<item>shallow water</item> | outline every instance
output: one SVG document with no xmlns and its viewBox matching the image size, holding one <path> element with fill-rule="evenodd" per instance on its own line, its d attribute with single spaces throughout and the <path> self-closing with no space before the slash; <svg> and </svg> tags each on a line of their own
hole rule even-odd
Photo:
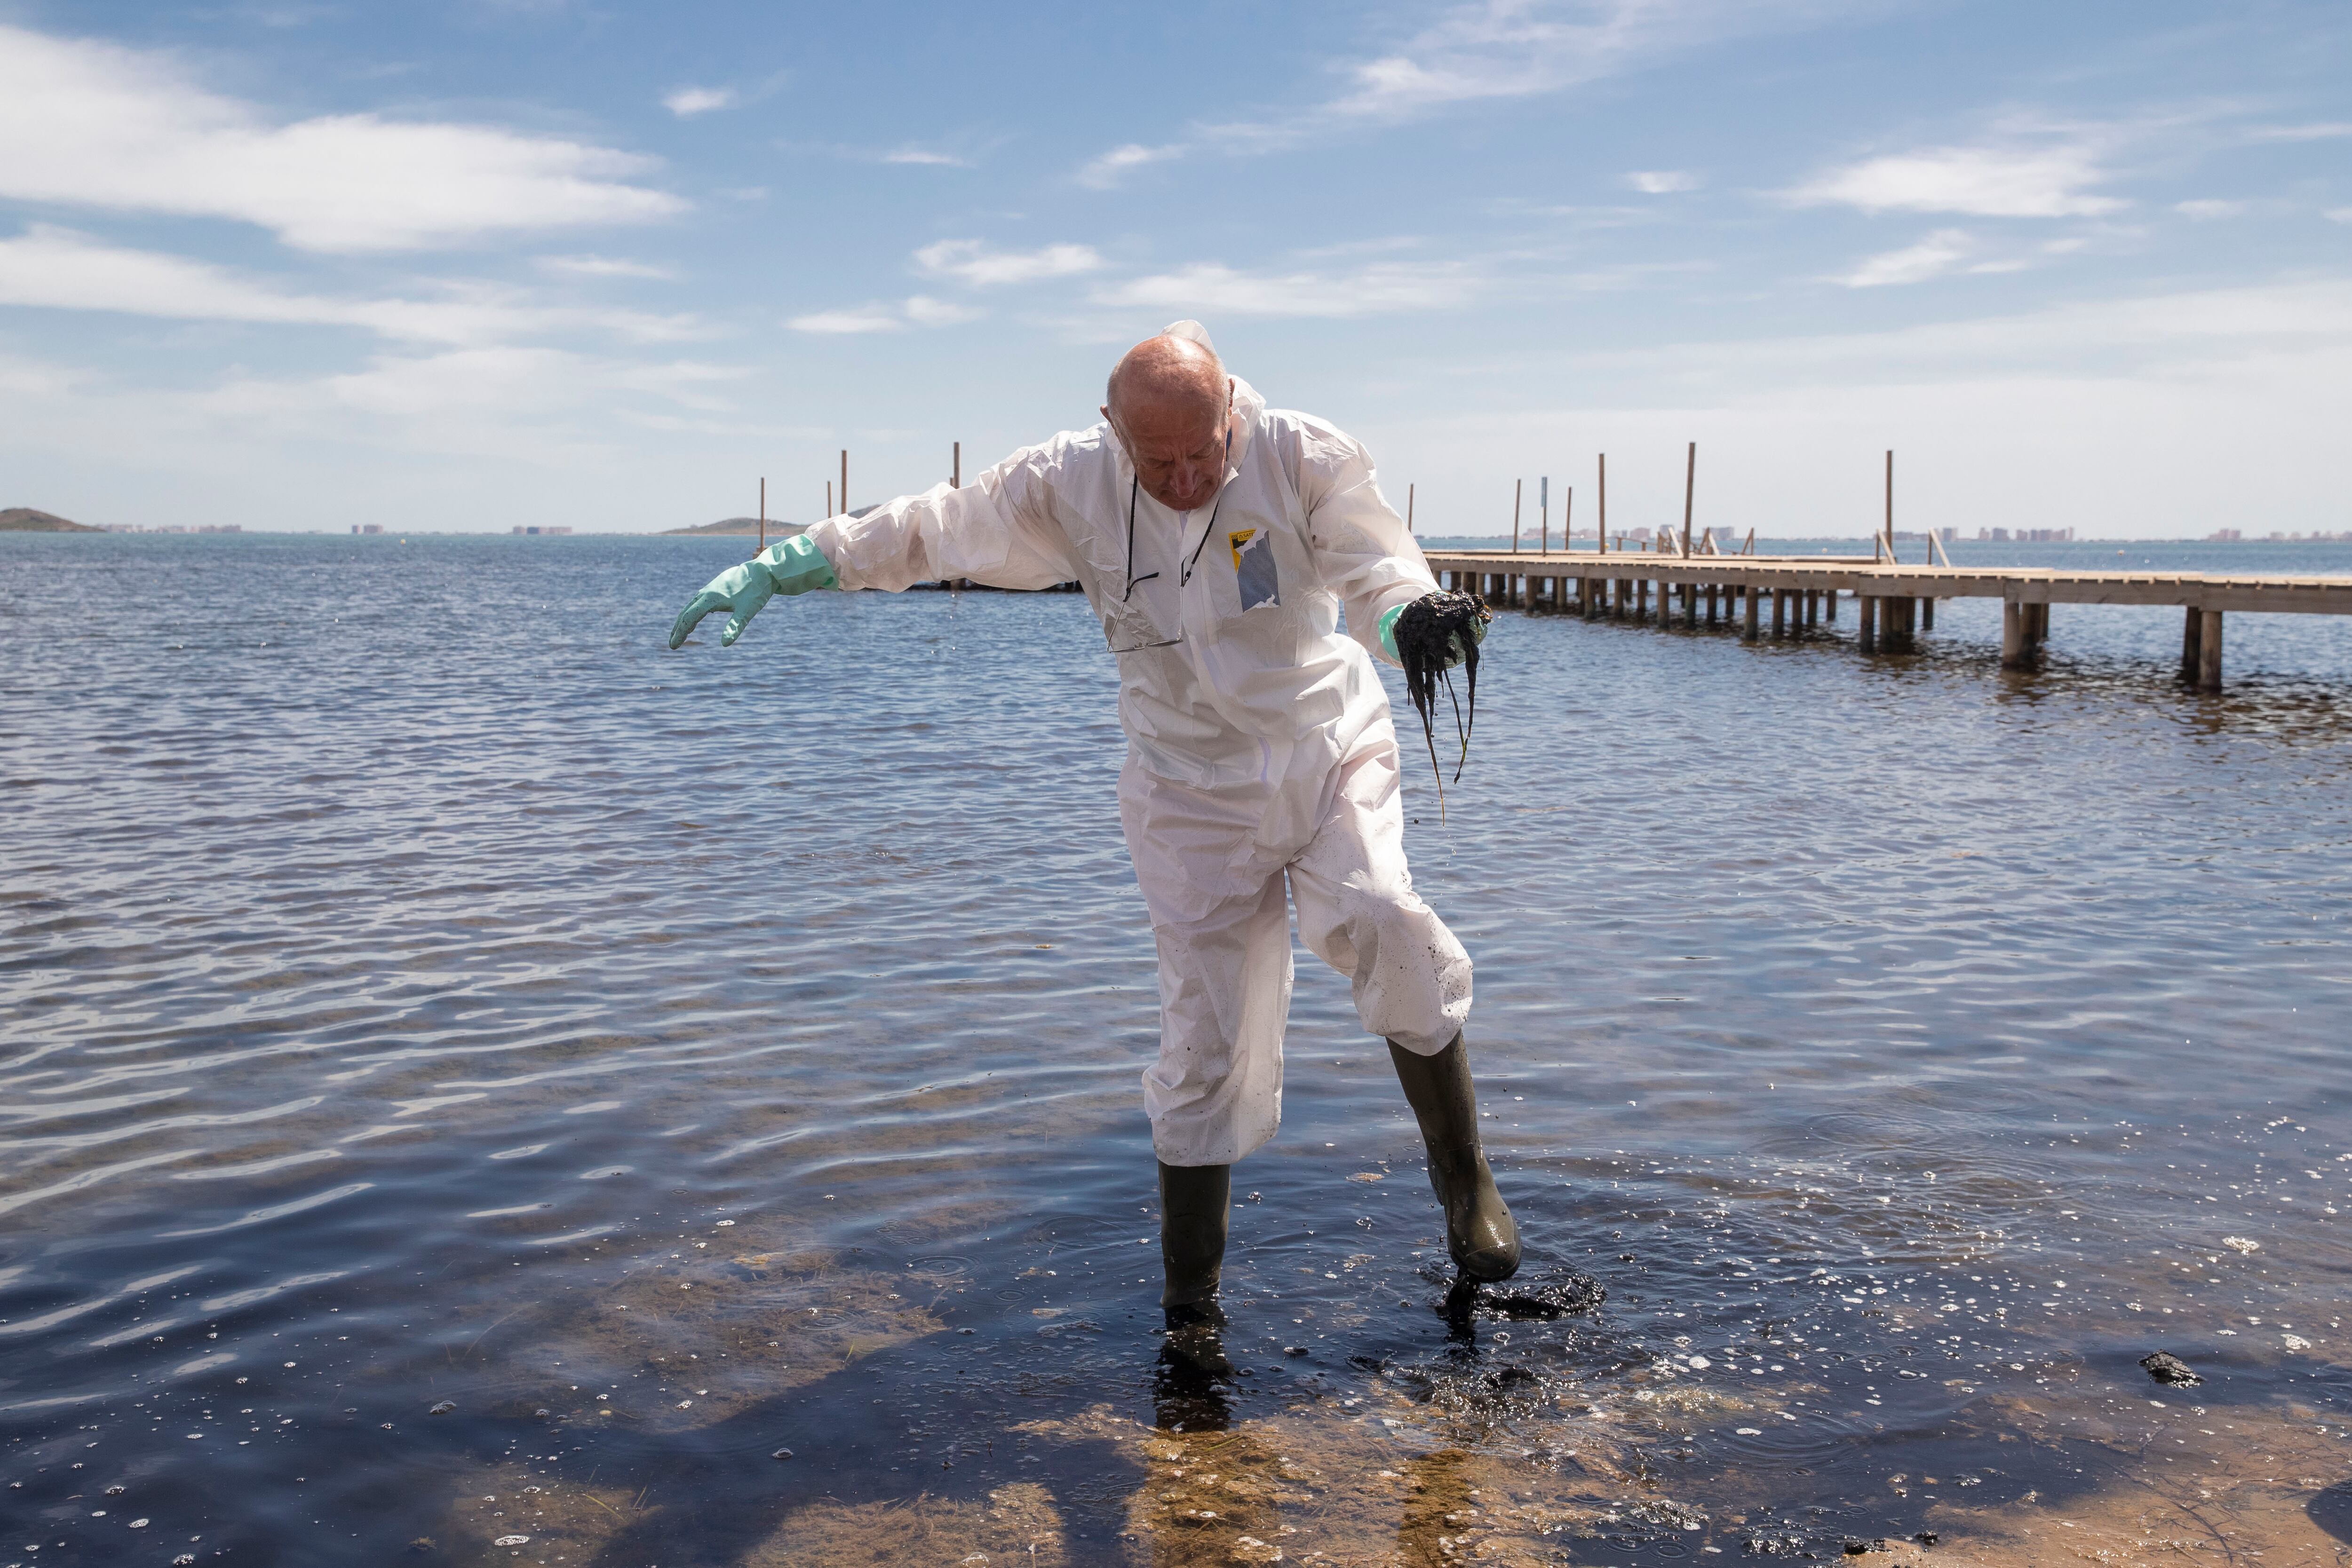
<svg viewBox="0 0 2352 1568">
<path fill-rule="evenodd" d="M 1493 1155 L 1540 1277 L 1580 1268 L 1609 1292 L 1597 1312 L 1549 1319 L 1449 1310 L 1436 1213 L 1383 1050 L 1359 1035 L 1343 985 L 1302 953 L 1282 1137 L 1237 1171 L 1224 1381 L 1162 1355 L 1151 1166 L 1136 1081 L 1155 1040 L 1152 950 L 1116 826 L 1113 670 L 1078 598 L 833 594 L 772 607 L 736 649 L 661 647 L 669 615 L 741 546 L 721 540 L 0 537 L 0 1562 L 315 1563 L 1643 1563 L 1865 1551 L 1866 1561 L 2343 1561 L 2352 1536 L 2352 1384 L 2345 1352 L 2352 624 L 2234 615 L 2224 695 L 2179 687 L 2176 614 L 2059 606 L 2044 671 L 1999 673 L 1995 605 L 1948 604 L 1920 654 L 1858 657 L 1852 620 L 1801 643 L 1507 615 L 1487 644 L 1476 746 L 1440 829 L 1425 776 L 1407 772 L 1415 874 L 1479 964 L 1473 1040 Z M 2133 547 L 2154 565 L 2342 570 L 2340 548 Z M 2206 1379 L 2169 1389 L 2136 1364 L 2162 1348 Z M 2078 547 L 2012 556 L 2095 566 Z"/>
</svg>

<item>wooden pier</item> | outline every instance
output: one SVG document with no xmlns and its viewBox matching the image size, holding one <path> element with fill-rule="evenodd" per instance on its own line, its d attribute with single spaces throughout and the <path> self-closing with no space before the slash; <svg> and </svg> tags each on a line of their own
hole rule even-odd
<svg viewBox="0 0 2352 1568">
<path fill-rule="evenodd" d="M 2050 631 L 2050 606 L 2058 603 L 2146 605 L 2184 611 L 2181 675 L 2205 692 L 2221 689 L 2223 615 L 2232 612 L 2352 614 L 2352 577 L 2266 576 L 2189 572 L 2096 571 L 1899 564 L 1874 558 L 1683 554 L 1676 551 L 1469 551 L 1429 550 L 1429 565 L 1445 586 L 1479 591 L 1490 604 L 1664 625 L 1678 615 L 1687 627 L 1738 625 L 1748 641 L 1769 635 L 1781 640 L 1838 618 L 1841 595 L 1855 603 L 1863 653 L 1910 651 L 1919 632 L 1933 630 L 1936 602 L 1953 598 L 1999 599 L 2003 604 L 2002 668 L 2032 668 Z"/>
</svg>

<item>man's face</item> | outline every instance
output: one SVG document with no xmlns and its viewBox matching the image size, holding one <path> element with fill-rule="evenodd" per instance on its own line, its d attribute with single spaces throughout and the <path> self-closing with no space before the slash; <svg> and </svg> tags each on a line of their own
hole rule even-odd
<svg viewBox="0 0 2352 1568">
<path fill-rule="evenodd" d="M 1182 512 L 1208 506 L 1223 482 L 1227 451 L 1226 435 L 1231 414 L 1231 382 L 1222 407 L 1193 399 L 1179 402 L 1141 399 L 1114 413 L 1108 406 L 1102 410 L 1128 453 L 1142 488 L 1161 504 Z"/>
</svg>

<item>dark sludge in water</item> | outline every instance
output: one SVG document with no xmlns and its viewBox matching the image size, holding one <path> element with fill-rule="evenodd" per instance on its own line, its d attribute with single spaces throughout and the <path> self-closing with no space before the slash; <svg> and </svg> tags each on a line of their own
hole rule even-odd
<svg viewBox="0 0 2352 1568">
<path fill-rule="evenodd" d="M 2142 1358 L 2138 1364 L 2156 1381 L 2172 1386 L 2193 1386 L 2202 1383 L 2202 1377 L 2183 1362 L 2168 1353 L 2158 1351 Z"/>
<path fill-rule="evenodd" d="M 1606 1288 L 1591 1276 L 1565 1264 L 1523 1271 L 1507 1281 L 1483 1283 L 1463 1279 L 1434 1265 L 1424 1270 L 1424 1277 L 1447 1286 L 1447 1294 L 1436 1310 L 1450 1320 L 1461 1323 L 1475 1317 L 1513 1321 L 1542 1321 L 1588 1314 L 1596 1311 L 1607 1301 Z"/>
<path fill-rule="evenodd" d="M 1359 1369 L 1375 1372 L 1413 1401 L 1454 1416 L 1525 1416 L 1549 1406 L 1557 1390 L 1541 1374 L 1526 1366 L 1509 1364 L 1496 1364 L 1477 1358 L 1462 1358 L 1430 1364 L 1377 1362 Z"/>
</svg>

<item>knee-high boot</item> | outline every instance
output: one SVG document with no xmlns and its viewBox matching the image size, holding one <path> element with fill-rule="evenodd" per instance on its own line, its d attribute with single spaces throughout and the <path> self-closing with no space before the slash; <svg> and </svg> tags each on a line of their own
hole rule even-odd
<svg viewBox="0 0 2352 1568">
<path fill-rule="evenodd" d="M 1496 1281 L 1509 1278 L 1520 1264 L 1520 1245 L 1515 1221 L 1497 1190 L 1479 1142 L 1475 1098 L 1464 1040 L 1459 1035 L 1443 1051 L 1432 1056 L 1417 1055 L 1390 1041 L 1391 1058 L 1425 1142 L 1433 1186 L 1445 1215 L 1449 1249 L 1462 1275 L 1475 1281 Z"/>
<path fill-rule="evenodd" d="M 1158 1169 L 1162 1214 L 1162 1250 L 1165 1279 L 1161 1304 L 1172 1315 L 1196 1315 L 1211 1311 L 1219 1285 L 1230 1216 L 1230 1166 L 1176 1166 L 1160 1161 Z"/>
</svg>

